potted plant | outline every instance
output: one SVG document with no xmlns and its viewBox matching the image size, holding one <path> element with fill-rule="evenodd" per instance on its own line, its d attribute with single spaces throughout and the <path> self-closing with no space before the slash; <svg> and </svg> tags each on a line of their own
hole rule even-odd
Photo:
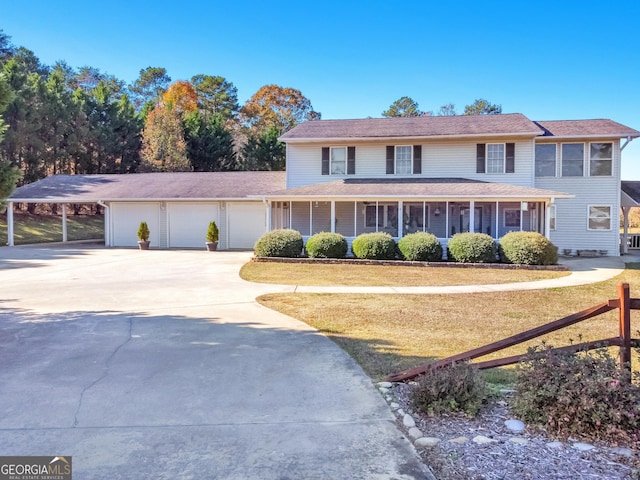
<svg viewBox="0 0 640 480">
<path fill-rule="evenodd" d="M 146 221 L 142 221 L 139 226 L 138 233 L 137 231 L 139 249 L 143 250 L 148 250 L 150 245 L 149 238 L 150 232 Z"/>
<path fill-rule="evenodd" d="M 219 237 L 219 231 L 215 221 L 211 221 L 209 224 L 206 236 L 206 247 L 208 251 L 213 251 L 217 250 L 217 248 Z"/>
</svg>

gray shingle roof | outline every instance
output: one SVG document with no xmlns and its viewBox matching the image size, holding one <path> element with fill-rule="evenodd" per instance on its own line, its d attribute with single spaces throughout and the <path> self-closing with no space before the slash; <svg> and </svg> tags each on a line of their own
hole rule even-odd
<svg viewBox="0 0 640 480">
<path fill-rule="evenodd" d="M 479 136 L 504 135 L 522 135 L 535 136 L 543 134 L 541 129 L 533 122 L 521 114 L 503 114 L 499 115 L 453 116 L 430 116 L 406 118 L 377 118 L 346 120 L 320 120 L 303 122 L 279 138 L 284 142 L 290 141 L 340 139 L 395 138 L 406 138 L 460 136 L 474 137 Z"/>
<path fill-rule="evenodd" d="M 100 200 L 105 201 L 130 199 L 135 200 L 200 199 L 245 199 L 250 195 L 260 195 L 285 188 L 285 172 L 244 171 L 242 172 L 217 172 L 149 173 L 118 175 L 57 175 L 17 188 L 8 200 L 15 201 L 26 201 L 84 203 L 93 203 Z"/>
<path fill-rule="evenodd" d="M 444 198 L 463 197 L 486 198 L 565 198 L 573 196 L 560 192 L 508 184 L 494 183 L 458 178 L 407 178 L 403 179 L 342 179 L 336 181 L 287 189 L 270 193 L 268 198 L 303 197 L 387 197 L 391 198 L 412 197 L 435 197 Z"/>
<path fill-rule="evenodd" d="M 620 138 L 630 136 L 634 138 L 640 137 L 640 132 L 617 122 L 607 119 L 592 119 L 590 120 L 565 120 L 539 121 L 535 122 L 544 132 L 544 136 L 567 137 L 616 137 Z"/>
</svg>

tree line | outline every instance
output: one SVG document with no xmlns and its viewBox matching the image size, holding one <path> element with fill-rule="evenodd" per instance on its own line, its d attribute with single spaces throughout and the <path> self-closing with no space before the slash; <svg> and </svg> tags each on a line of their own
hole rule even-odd
<svg viewBox="0 0 640 480">
<path fill-rule="evenodd" d="M 16 184 L 30 183 L 54 174 L 90 174 L 183 171 L 285 170 L 285 147 L 277 138 L 301 121 L 320 119 L 322 115 L 313 109 L 310 101 L 297 89 L 272 85 L 264 85 L 240 107 L 234 83 L 221 76 L 198 74 L 187 80 L 172 81 L 165 68 L 151 66 L 141 70 L 137 79 L 129 84 L 94 67 L 86 66 L 75 69 L 62 60 L 51 66 L 43 64 L 32 50 L 13 45 L 9 36 L 0 29 L 0 199 L 7 198 Z M 388 117 L 434 115 L 419 110 L 417 102 L 408 97 L 402 97 L 381 114 Z M 465 108 L 465 114 L 486 114 L 501 113 L 501 107 L 481 99 Z M 455 115 L 455 105 L 442 106 L 439 115 Z"/>
</svg>

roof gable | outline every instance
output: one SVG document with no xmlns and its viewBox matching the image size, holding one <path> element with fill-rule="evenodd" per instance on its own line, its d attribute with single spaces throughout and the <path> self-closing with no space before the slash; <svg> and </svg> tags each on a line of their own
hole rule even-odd
<svg viewBox="0 0 640 480">
<path fill-rule="evenodd" d="M 501 114 L 499 115 L 440 116 L 427 116 L 403 118 L 377 118 L 346 120 L 320 120 L 303 122 L 280 137 L 281 141 L 287 142 L 338 139 L 430 138 L 435 137 L 478 137 L 520 135 L 533 137 L 543 134 L 542 130 L 533 122 L 521 114 Z"/>
</svg>

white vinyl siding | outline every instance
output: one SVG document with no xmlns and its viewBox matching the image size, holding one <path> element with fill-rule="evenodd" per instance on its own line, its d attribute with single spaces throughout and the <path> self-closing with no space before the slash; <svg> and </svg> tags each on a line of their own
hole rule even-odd
<svg viewBox="0 0 640 480">
<path fill-rule="evenodd" d="M 466 178 L 487 181 L 486 174 L 476 174 L 477 141 L 434 141 L 422 144 L 422 173 L 414 176 L 424 177 L 457 178 Z M 336 181 L 335 177 L 321 174 L 321 145 L 296 145 L 288 144 L 287 149 L 287 188 Z M 356 144 L 357 160 L 357 168 L 355 178 L 388 178 L 386 171 L 386 143 L 378 143 Z M 534 182 L 533 173 L 533 164 L 534 158 L 533 141 L 515 141 L 515 174 L 492 175 L 491 180 L 497 182 L 525 186 L 532 186 Z M 505 138 L 503 142 L 514 142 L 514 139 Z"/>
</svg>

